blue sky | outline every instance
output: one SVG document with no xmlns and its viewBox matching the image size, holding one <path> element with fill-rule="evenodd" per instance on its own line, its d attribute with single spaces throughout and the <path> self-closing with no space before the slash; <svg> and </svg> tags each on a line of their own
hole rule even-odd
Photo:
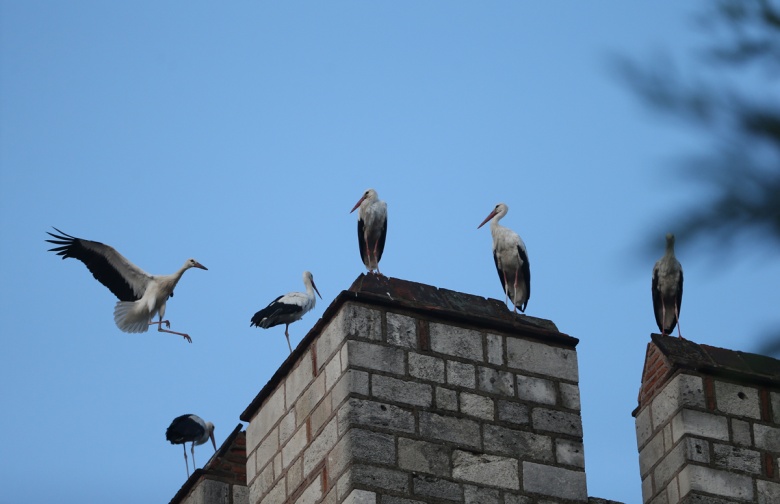
<svg viewBox="0 0 780 504">
<path fill-rule="evenodd" d="M 245 2 L 1 2 L 0 7 L 0 293 L 0 382 L 2 446 L 0 472 L 8 482 L 0 502 L 168 502 L 184 481 L 181 449 L 165 442 L 164 430 L 175 416 L 193 412 L 215 423 L 218 444 L 239 423 L 238 416 L 288 355 L 283 329 L 250 329 L 250 316 L 278 295 L 302 288 L 301 271 L 311 269 L 323 298 L 312 312 L 289 328 L 293 345 L 300 341 L 332 299 L 363 271 L 355 239 L 356 216 L 348 213 L 365 189 L 373 186 L 389 206 L 389 232 L 381 269 L 387 275 L 488 297 L 503 298 L 493 264 L 489 229 L 476 227 L 499 201 L 511 207 L 502 223 L 520 233 L 528 248 L 534 286 L 526 314 L 553 320 L 561 331 L 578 338 L 588 494 L 630 503 L 642 502 L 633 419 L 645 349 L 655 327 L 650 296 L 651 265 L 663 252 L 663 233 L 657 235 L 657 255 L 643 255 L 638 249 L 673 213 L 703 196 L 675 174 L 680 157 L 708 148 L 706 137 L 648 111 L 615 75 L 610 62 L 618 54 L 642 60 L 664 52 L 685 66 L 702 40 L 692 23 L 690 7 L 678 2 Z M 764 256 L 707 256 L 678 237 L 677 250 L 687 278 L 681 318 L 683 335 L 696 342 L 756 352 L 759 334 L 778 325 L 776 286 L 780 265 Z M 149 273 L 168 274 L 192 256 L 210 269 L 187 271 L 167 309 L 172 329 L 190 333 L 194 344 L 154 331 L 138 335 L 122 334 L 112 322 L 114 297 L 76 260 L 60 261 L 43 241 L 52 225 L 76 236 L 110 244 Z M 195 452 L 200 466 L 212 454 L 205 444 Z"/>
</svg>

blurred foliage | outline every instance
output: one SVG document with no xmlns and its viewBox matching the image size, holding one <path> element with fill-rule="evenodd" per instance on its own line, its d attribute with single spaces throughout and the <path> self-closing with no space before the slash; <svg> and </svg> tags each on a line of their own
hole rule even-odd
<svg viewBox="0 0 780 504">
<path fill-rule="evenodd" d="M 671 229 L 685 242 L 718 245 L 707 249 L 722 255 L 724 246 L 744 252 L 756 250 L 756 244 L 766 247 L 772 258 L 780 258 L 780 117 L 780 4 L 768 0 L 721 0 L 699 4 L 703 12 L 695 19 L 704 36 L 705 47 L 693 54 L 693 64 L 686 65 L 684 77 L 668 60 L 642 64 L 626 59 L 618 60 L 618 70 L 632 88 L 654 109 L 691 124 L 707 136 L 711 142 L 707 152 L 687 158 L 683 165 L 682 178 L 698 190 L 704 190 L 704 198 L 692 198 L 691 204 L 676 211 L 650 238 L 645 248 L 657 254 L 658 238 Z M 780 354 L 780 332 L 767 337 L 762 352 Z"/>
</svg>

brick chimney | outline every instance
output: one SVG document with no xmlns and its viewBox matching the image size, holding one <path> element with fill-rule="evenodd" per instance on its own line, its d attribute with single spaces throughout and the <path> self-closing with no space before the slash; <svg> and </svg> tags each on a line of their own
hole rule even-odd
<svg viewBox="0 0 780 504">
<path fill-rule="evenodd" d="M 349 290 L 342 292 L 240 417 L 248 423 L 246 470 L 250 504 L 411 504 L 434 503 L 515 504 L 588 502 L 585 474 L 576 346 L 579 340 L 559 332 L 552 322 L 511 313 L 502 302 L 410 282 L 373 275 L 360 275 Z"/>
<path fill-rule="evenodd" d="M 780 460 L 780 361 L 763 356 L 701 345 L 678 338 L 653 334 L 647 349 L 638 406 L 634 413 L 635 417 L 644 503 L 656 504 L 697 503 L 719 504 L 734 503 L 780 504 L 780 478 L 778 467 Z"/>
</svg>

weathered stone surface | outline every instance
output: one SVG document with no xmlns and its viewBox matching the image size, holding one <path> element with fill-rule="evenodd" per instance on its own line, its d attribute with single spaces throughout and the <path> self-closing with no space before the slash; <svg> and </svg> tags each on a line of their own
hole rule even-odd
<svg viewBox="0 0 780 504">
<path fill-rule="evenodd" d="M 642 449 L 639 454 L 639 459 L 640 475 L 644 478 L 650 471 L 655 464 L 665 455 L 664 440 L 662 435 L 659 435 L 652 438 Z"/>
<path fill-rule="evenodd" d="M 687 460 L 707 464 L 710 462 L 710 451 L 709 442 L 705 440 L 696 438 L 688 438 L 685 440 L 686 448 Z"/>
<path fill-rule="evenodd" d="M 324 374 L 320 374 L 302 394 L 295 403 L 293 408 L 295 411 L 297 421 L 300 423 L 304 422 L 311 412 L 323 397 L 325 394 L 325 378 Z"/>
<path fill-rule="evenodd" d="M 460 392 L 460 411 L 465 414 L 471 416 L 486 420 L 493 420 L 494 416 L 494 410 L 493 401 L 491 398 L 465 392 Z"/>
<path fill-rule="evenodd" d="M 313 380 L 313 375 L 311 351 L 310 349 L 303 356 L 297 365 L 288 375 L 285 381 L 285 388 L 286 404 L 291 407 L 301 394 L 309 385 Z"/>
<path fill-rule="evenodd" d="M 487 346 L 487 359 L 490 364 L 499 365 L 504 365 L 504 337 L 496 334 L 486 334 Z"/>
<path fill-rule="evenodd" d="M 352 466 L 351 472 L 353 481 L 355 485 L 364 485 L 398 492 L 409 493 L 409 476 L 404 472 L 391 469 L 361 464 Z"/>
<path fill-rule="evenodd" d="M 757 482 L 758 504 L 777 504 L 780 500 L 780 484 L 764 480 L 758 480 Z"/>
<path fill-rule="evenodd" d="M 272 459 L 278 450 L 279 444 L 278 429 L 274 428 L 257 448 L 256 455 L 256 463 L 258 468 L 261 469 L 265 467 Z"/>
<path fill-rule="evenodd" d="M 522 466 L 523 489 L 527 492 L 538 493 L 543 495 L 582 502 L 587 502 L 587 492 L 584 472 L 566 469 L 553 466 L 539 464 L 525 461 Z"/>
<path fill-rule="evenodd" d="M 481 447 L 479 432 L 479 424 L 472 420 L 439 415 L 431 412 L 421 411 L 419 414 L 419 424 L 420 434 L 425 437 L 446 441 L 469 447 L 477 448 Z"/>
<path fill-rule="evenodd" d="M 521 375 L 517 375 L 517 389 L 519 399 L 532 402 L 549 405 L 555 405 L 557 401 L 556 391 L 554 382 L 550 380 Z"/>
<path fill-rule="evenodd" d="M 343 325 L 342 331 L 346 339 L 360 338 L 378 341 L 382 341 L 382 314 L 380 311 L 347 302 L 342 309 L 343 315 L 342 321 Z"/>
<path fill-rule="evenodd" d="M 336 443 L 338 439 L 337 424 L 337 420 L 334 416 L 320 434 L 314 438 L 304 452 L 303 459 L 303 473 L 306 478 L 310 473 L 319 463 L 323 461 L 329 451 Z"/>
<path fill-rule="evenodd" d="M 414 377 L 419 379 L 441 383 L 445 383 L 445 367 L 444 360 L 439 358 L 420 354 L 413 352 L 409 352 L 408 356 L 409 370 L 409 374 Z"/>
<path fill-rule="evenodd" d="M 268 398 L 248 426 L 246 438 L 247 446 L 247 452 L 253 451 L 282 417 L 285 413 L 285 399 L 284 386 L 280 385 Z"/>
<path fill-rule="evenodd" d="M 382 498 L 382 504 L 427 504 L 423 501 L 404 498 L 392 496 L 384 495 Z"/>
<path fill-rule="evenodd" d="M 552 441 L 550 437 L 530 432 L 516 430 L 494 425 L 483 425 L 484 447 L 485 451 L 508 455 L 522 459 L 549 462 L 553 461 Z"/>
<path fill-rule="evenodd" d="M 391 434 L 382 433 L 355 428 L 349 430 L 345 437 L 349 439 L 350 447 L 350 452 L 346 455 L 351 455 L 355 460 L 386 464 L 390 465 L 395 463 L 396 455 L 395 440 L 395 436 Z"/>
<path fill-rule="evenodd" d="M 447 383 L 451 385 L 474 389 L 476 385 L 475 370 L 475 366 L 471 364 L 467 364 L 456 361 L 446 361 Z"/>
<path fill-rule="evenodd" d="M 279 435 L 279 440 L 280 444 L 284 444 L 292 435 L 295 431 L 298 426 L 296 419 L 296 413 L 295 408 L 293 408 L 284 416 L 280 422 L 278 427 Z"/>
<path fill-rule="evenodd" d="M 501 504 L 501 502 L 498 490 L 492 489 L 469 485 L 464 485 L 463 489 L 464 491 L 464 504 Z"/>
<path fill-rule="evenodd" d="M 302 469 L 303 465 L 302 458 L 298 457 L 290 466 L 287 471 L 285 478 L 286 478 L 287 492 L 292 493 L 296 491 L 303 480 L 303 473 Z"/>
<path fill-rule="evenodd" d="M 454 501 L 462 501 L 462 490 L 459 484 L 449 481 L 443 480 L 433 476 L 413 474 L 412 477 L 414 491 L 415 495 L 440 499 L 444 499 Z"/>
<path fill-rule="evenodd" d="M 414 414 L 410 411 L 396 406 L 373 401 L 352 398 L 348 400 L 338 411 L 339 435 L 352 426 L 362 426 L 377 427 L 404 432 L 415 432 Z"/>
<path fill-rule="evenodd" d="M 761 463 L 760 452 L 744 448 L 734 447 L 729 445 L 714 443 L 713 448 L 715 466 L 725 469 L 757 474 L 761 474 Z"/>
<path fill-rule="evenodd" d="M 753 481 L 751 477 L 696 465 L 686 465 L 681 471 L 678 478 L 681 498 L 692 491 L 709 493 L 725 497 L 753 501 Z"/>
<path fill-rule="evenodd" d="M 653 429 L 657 428 L 661 425 L 669 420 L 680 408 L 691 407 L 704 408 L 705 402 L 703 387 L 703 383 L 701 377 L 685 374 L 680 374 L 669 381 L 653 400 L 651 405 Z"/>
<path fill-rule="evenodd" d="M 578 382 L 578 366 L 575 350 L 551 346 L 543 343 L 517 338 L 507 338 L 506 342 L 507 348 L 507 360 L 508 366 L 517 370 L 554 377 L 574 382 Z"/>
<path fill-rule="evenodd" d="M 276 503 L 283 502 L 286 495 L 285 488 L 285 479 L 280 479 L 279 481 L 271 490 L 260 502 L 262 504 L 272 504 Z"/>
<path fill-rule="evenodd" d="M 752 444 L 751 431 L 750 424 L 746 421 L 735 419 L 731 419 L 732 441 L 734 444 L 742 446 L 751 446 Z"/>
<path fill-rule="evenodd" d="M 459 327 L 435 323 L 429 323 L 430 339 L 430 348 L 435 352 L 453 356 L 465 358 L 470 360 L 479 361 L 483 361 L 482 341 L 482 337 L 480 333 L 476 331 Z"/>
<path fill-rule="evenodd" d="M 518 460 L 514 458 L 502 457 L 494 455 L 478 454 L 457 450 L 453 453 L 452 462 L 453 466 L 452 473 L 453 478 L 479 484 L 517 490 L 520 484 L 518 476 Z"/>
<path fill-rule="evenodd" d="M 406 368 L 404 351 L 399 348 L 385 346 L 367 342 L 351 340 L 347 342 L 347 365 L 351 368 L 355 367 L 381 371 L 393 374 L 404 375 Z M 345 365 L 344 360 L 342 355 L 342 365 Z"/>
<path fill-rule="evenodd" d="M 405 470 L 426 473 L 446 477 L 450 475 L 450 459 L 451 449 L 442 444 L 410 439 L 402 437 L 398 439 L 398 464 L 400 468 Z"/>
<path fill-rule="evenodd" d="M 681 443 L 676 446 L 667 454 L 660 461 L 655 467 L 653 471 L 653 476 L 656 489 L 665 487 L 671 480 L 677 472 L 686 462 L 687 447 L 685 443 Z"/>
<path fill-rule="evenodd" d="M 772 412 L 772 418 L 774 423 L 780 424 L 780 392 L 771 392 L 770 397 Z"/>
<path fill-rule="evenodd" d="M 578 413 L 581 409 L 579 386 L 577 385 L 566 383 L 559 383 L 561 401 L 561 405 L 566 408 L 578 411 Z"/>
<path fill-rule="evenodd" d="M 402 315 L 388 312 L 386 315 L 387 331 L 387 342 L 393 345 L 413 349 L 417 348 L 416 319 Z"/>
<path fill-rule="evenodd" d="M 317 476 L 309 485 L 295 502 L 295 504 L 314 504 L 318 502 L 322 496 L 323 485 L 321 476 Z"/>
<path fill-rule="evenodd" d="M 760 419 L 760 406 L 758 392 L 756 388 L 715 380 L 715 393 L 717 409 L 729 415 L 747 417 L 755 419 Z"/>
<path fill-rule="evenodd" d="M 523 425 L 528 424 L 530 420 L 528 406 L 516 402 L 499 400 L 497 404 L 498 416 L 498 420 L 506 422 L 510 422 L 514 424 Z"/>
<path fill-rule="evenodd" d="M 652 434 L 652 425 L 650 413 L 650 408 L 646 407 L 638 413 L 635 419 L 635 424 L 637 444 L 637 448 L 641 450 L 650 439 Z"/>
<path fill-rule="evenodd" d="M 186 500 L 186 504 L 230 504 L 230 484 L 223 482 L 209 479 L 205 479 L 200 481 L 190 494 Z"/>
<path fill-rule="evenodd" d="M 485 392 L 510 396 L 515 396 L 515 383 L 514 376 L 511 372 L 497 370 L 492 368 L 484 367 L 478 367 L 478 388 Z"/>
<path fill-rule="evenodd" d="M 533 500 L 529 497 L 519 495 L 505 494 L 504 499 L 504 504 L 532 504 Z"/>
<path fill-rule="evenodd" d="M 432 405 L 433 393 L 431 385 L 374 374 L 371 379 L 372 385 L 372 394 L 374 397 L 388 401 L 398 402 L 415 406 L 429 407 Z"/>
<path fill-rule="evenodd" d="M 330 417 L 332 412 L 332 397 L 327 394 L 312 413 L 310 419 L 311 430 L 313 435 L 316 435 L 320 429 Z"/>
<path fill-rule="evenodd" d="M 354 489 L 345 499 L 342 504 L 377 504 L 377 497 L 376 493 L 365 490 L 358 489 Z"/>
<path fill-rule="evenodd" d="M 436 407 L 441 410 L 456 411 L 458 410 L 457 392 L 453 390 L 440 387 L 436 387 Z"/>
<path fill-rule="evenodd" d="M 672 424 L 673 442 L 675 443 L 683 436 L 687 434 L 693 436 L 726 441 L 729 439 L 728 426 L 728 421 L 726 417 L 709 413 L 687 409 L 682 409 L 672 420 Z"/>
<path fill-rule="evenodd" d="M 532 412 L 532 424 L 535 429 L 571 435 L 573 436 L 582 437 L 582 428 L 581 417 L 577 414 L 554 410 L 539 408 L 535 408 Z"/>
<path fill-rule="evenodd" d="M 585 466 L 584 451 L 583 443 L 564 439 L 559 439 L 555 441 L 556 457 L 557 464 L 569 465 L 584 469 Z"/>
<path fill-rule="evenodd" d="M 336 383 L 341 376 L 342 372 L 341 367 L 340 355 L 341 354 L 337 353 L 326 363 L 324 372 L 325 376 L 325 381 L 326 391 L 330 391 L 335 383 Z"/>
<path fill-rule="evenodd" d="M 294 459 L 299 455 L 306 445 L 307 441 L 306 429 L 305 425 L 296 431 L 287 443 L 283 446 L 281 451 L 282 459 L 282 467 L 287 468 Z"/>
<path fill-rule="evenodd" d="M 780 452 L 780 428 L 773 427 L 757 423 L 753 425 L 753 430 L 755 446 L 760 449 L 776 452 Z"/>
<path fill-rule="evenodd" d="M 351 394 L 357 394 L 367 396 L 369 392 L 369 375 L 366 371 L 352 370 L 346 370 L 334 387 L 330 394 L 331 396 L 332 410 L 337 409 L 342 402 Z"/>
</svg>

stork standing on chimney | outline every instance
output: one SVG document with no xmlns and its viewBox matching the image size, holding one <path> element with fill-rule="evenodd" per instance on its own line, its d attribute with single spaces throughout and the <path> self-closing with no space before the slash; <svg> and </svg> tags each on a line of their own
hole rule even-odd
<svg viewBox="0 0 780 504">
<path fill-rule="evenodd" d="M 680 263 L 675 256 L 674 250 L 675 238 L 674 234 L 668 233 L 666 237 L 666 248 L 664 256 L 654 264 L 652 279 L 652 295 L 655 318 L 659 329 L 663 335 L 670 335 L 677 324 L 678 336 L 682 339 L 679 322 L 679 317 L 683 292 L 683 271 Z"/>
<path fill-rule="evenodd" d="M 381 275 L 378 266 L 381 259 L 385 243 L 387 230 L 387 206 L 385 202 L 378 199 L 378 193 L 373 189 L 367 189 L 363 195 L 350 212 L 351 213 L 359 208 L 357 230 L 360 253 L 362 261 L 369 272 L 376 270 L 377 274 Z"/>
</svg>

